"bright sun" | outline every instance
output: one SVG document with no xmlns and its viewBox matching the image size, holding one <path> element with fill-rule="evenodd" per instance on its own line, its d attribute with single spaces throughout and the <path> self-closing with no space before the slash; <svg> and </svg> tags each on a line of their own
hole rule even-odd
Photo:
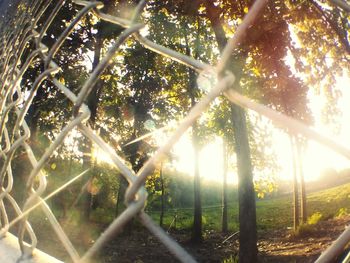
<svg viewBox="0 0 350 263">
<path fill-rule="evenodd" d="M 206 145 L 201 149 L 199 159 L 200 170 L 200 174 L 201 178 L 209 181 L 222 182 L 223 178 L 223 151 L 222 147 L 223 147 L 221 138 L 215 137 L 211 142 Z M 174 147 L 174 153 L 178 156 L 178 160 L 174 164 L 177 170 L 188 174 L 193 176 L 194 170 L 194 153 L 193 148 L 191 142 L 190 136 L 187 132 L 181 139 Z M 233 173 L 229 171 L 228 174 L 228 183 L 235 184 L 236 182 L 236 177 Z"/>
</svg>

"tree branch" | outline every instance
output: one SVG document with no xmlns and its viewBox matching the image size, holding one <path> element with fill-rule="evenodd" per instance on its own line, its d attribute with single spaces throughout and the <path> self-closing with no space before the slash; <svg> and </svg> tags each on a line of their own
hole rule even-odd
<svg viewBox="0 0 350 263">
<path fill-rule="evenodd" d="M 341 0 L 330 0 L 330 2 L 346 11 L 346 12 L 350 12 L 350 5 L 345 2 Z"/>
<path fill-rule="evenodd" d="M 313 5 L 321 16 L 322 19 L 331 27 L 334 32 L 338 37 L 344 48 L 347 53 L 350 54 L 350 45 L 346 36 L 344 33 L 342 28 L 339 28 L 339 27 L 333 19 L 329 17 L 326 13 L 322 8 L 322 7 L 317 4 L 314 0 L 311 0 L 312 5 Z"/>
</svg>

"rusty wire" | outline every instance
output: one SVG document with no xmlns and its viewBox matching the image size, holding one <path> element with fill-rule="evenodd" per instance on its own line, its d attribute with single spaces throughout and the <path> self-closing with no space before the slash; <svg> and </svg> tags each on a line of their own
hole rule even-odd
<svg viewBox="0 0 350 263">
<path fill-rule="evenodd" d="M 17 25 L 13 28 L 9 28 L 6 20 L 0 27 L 2 31 L 0 52 L 2 55 L 0 63 L 0 109 L 1 113 L 0 126 L 0 137 L 1 141 L 0 156 L 2 164 L 0 168 L 0 228 L 0 236 L 4 236 L 12 225 L 20 220 L 19 235 L 19 245 L 23 254 L 30 255 L 36 247 L 37 239 L 28 219 L 28 216 L 34 208 L 40 206 L 51 224 L 52 228 L 70 256 L 73 262 L 88 262 L 107 242 L 118 234 L 128 222 L 135 217 L 175 255 L 181 262 L 197 262 L 194 258 L 175 241 L 148 216 L 144 210 L 147 194 L 144 184 L 164 155 L 168 153 L 176 142 L 219 95 L 224 94 L 231 102 L 264 115 L 273 121 L 288 128 L 292 133 L 299 133 L 325 145 L 350 159 L 350 151 L 299 122 L 251 100 L 229 88 L 234 84 L 235 76 L 230 72 L 222 72 L 233 50 L 243 41 L 248 29 L 262 12 L 268 0 L 257 0 L 237 29 L 235 35 L 228 43 L 217 65 L 210 65 L 155 43 L 140 34 L 140 30 L 145 26 L 139 19 L 147 2 L 141 0 L 130 21 L 101 11 L 103 4 L 97 1 L 70 0 L 79 10 L 75 17 L 61 34 L 53 46 L 47 47 L 42 43 L 42 39 L 62 7 L 65 1 L 57 0 L 55 8 L 50 11 L 47 20 L 38 27 L 38 22 L 53 1 L 35 0 L 12 19 Z M 107 142 L 106 142 L 93 130 L 86 123 L 90 116 L 90 111 L 85 102 L 101 75 L 123 43 L 131 37 L 145 47 L 151 50 L 198 71 L 201 77 L 208 74 L 217 78 L 217 83 L 192 109 L 180 123 L 171 137 L 144 165 L 137 175 Z M 53 154 L 62 144 L 67 135 L 75 128 L 107 154 L 129 184 L 125 197 L 126 210 L 113 221 L 107 229 L 83 255 L 79 254 L 55 217 L 43 196 L 48 184 L 43 168 Z M 119 36 L 76 95 L 55 77 L 61 70 L 55 62 L 55 55 L 83 17 L 92 12 L 99 20 L 123 26 L 124 30 Z M 74 104 L 72 112 L 73 117 L 41 156 L 35 156 L 31 147 L 27 142 L 30 137 L 30 131 L 24 118 L 41 84 L 45 79 L 50 80 L 52 84 Z M 32 167 L 26 183 L 29 194 L 22 209 L 10 193 L 13 186 L 13 177 L 11 165 L 14 154 L 20 148 L 26 152 Z M 45 69 L 36 79 L 29 94 L 24 94 L 21 88 L 21 80 L 24 74 L 35 61 L 41 61 Z M 9 222 L 4 200 L 12 206 L 17 216 L 13 222 Z M 14 128 L 8 129 L 9 113 L 17 115 Z M 30 43 L 36 46 L 26 58 L 25 62 L 20 62 Z M 31 239 L 28 245 L 24 241 L 25 234 Z"/>
</svg>

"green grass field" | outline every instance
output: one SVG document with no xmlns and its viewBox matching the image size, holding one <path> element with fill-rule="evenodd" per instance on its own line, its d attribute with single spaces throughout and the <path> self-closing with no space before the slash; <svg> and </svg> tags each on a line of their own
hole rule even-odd
<svg viewBox="0 0 350 263">
<path fill-rule="evenodd" d="M 321 213 L 322 217 L 321 220 L 326 220 L 330 218 L 336 217 L 339 213 L 343 214 L 350 213 L 350 183 L 341 186 L 335 187 L 329 189 L 307 194 L 307 213 L 309 217 L 315 213 Z M 291 194 L 280 197 L 257 200 L 257 222 L 259 231 L 264 230 L 287 228 L 292 226 L 293 207 Z M 164 221 L 164 228 L 177 229 L 190 229 L 192 222 L 192 209 L 179 209 L 175 210 L 169 210 L 165 212 Z M 221 227 L 221 209 L 220 205 L 216 206 L 207 207 L 203 204 L 203 224 L 204 230 L 214 230 L 219 231 Z M 229 227 L 230 231 L 238 231 L 238 204 L 236 202 L 229 205 Z M 159 220 L 159 212 L 154 212 L 148 211 L 157 223 Z M 174 216 L 177 215 L 176 221 Z"/>
</svg>

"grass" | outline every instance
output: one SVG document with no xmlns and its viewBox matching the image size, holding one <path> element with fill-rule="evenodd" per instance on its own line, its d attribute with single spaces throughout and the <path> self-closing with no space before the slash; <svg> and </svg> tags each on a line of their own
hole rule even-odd
<svg viewBox="0 0 350 263">
<path fill-rule="evenodd" d="M 323 216 L 320 220 L 326 220 L 343 214 L 350 210 L 350 183 L 344 185 L 308 194 L 307 197 L 307 212 L 309 216 L 319 213 Z M 258 230 L 266 230 L 286 228 L 292 226 L 293 210 L 292 195 L 269 199 L 265 199 L 257 200 L 256 205 Z M 168 229 L 172 222 L 172 228 L 181 229 L 190 229 L 192 222 L 192 209 L 181 209 L 166 211 L 164 217 L 164 228 Z M 206 207 L 203 204 L 203 226 L 204 230 L 211 230 L 220 231 L 221 227 L 221 207 Z M 229 231 L 237 231 L 238 227 L 238 203 L 231 203 L 229 207 Z M 152 212 L 149 213 L 157 223 L 159 220 L 159 213 Z M 175 226 L 175 215 L 177 215 Z"/>
<path fill-rule="evenodd" d="M 314 231 L 315 225 L 320 220 L 339 217 L 347 215 L 350 210 L 350 183 L 344 185 L 317 192 L 308 194 L 307 202 L 309 219 L 308 223 L 300 226 L 296 235 L 302 236 Z M 292 195 L 270 199 L 265 199 L 257 200 L 257 219 L 258 231 L 288 228 L 292 226 Z M 112 221 L 114 210 L 102 209 L 97 209 L 92 212 L 91 219 L 96 222 L 85 226 L 80 223 L 80 213 L 76 210 L 70 210 L 65 229 L 74 242 L 75 246 L 80 250 L 86 250 L 86 247 L 91 245 L 92 240 L 95 240 L 100 234 L 101 229 L 98 224 L 105 223 L 106 225 Z M 42 219 L 46 217 L 40 210 L 36 210 L 30 215 L 30 220 L 34 226 L 35 232 L 40 234 L 40 247 L 45 250 L 50 251 L 54 255 L 63 259 L 66 255 L 64 249 L 57 245 L 59 241 L 48 235 L 46 229 L 50 229 L 48 221 Z M 164 218 L 164 229 L 167 230 L 170 226 L 170 231 L 176 229 L 190 234 L 193 217 L 193 209 L 178 209 L 166 211 Z M 203 222 L 204 238 L 212 231 L 221 231 L 221 206 L 206 206 L 203 203 Z M 238 231 L 238 202 L 231 202 L 229 208 L 229 231 L 232 233 Z M 161 215 L 157 212 L 147 211 L 157 224 Z M 237 262 L 236 256 L 230 255 L 222 261 L 228 263 Z M 138 226 L 137 220 L 133 227 Z"/>
</svg>

